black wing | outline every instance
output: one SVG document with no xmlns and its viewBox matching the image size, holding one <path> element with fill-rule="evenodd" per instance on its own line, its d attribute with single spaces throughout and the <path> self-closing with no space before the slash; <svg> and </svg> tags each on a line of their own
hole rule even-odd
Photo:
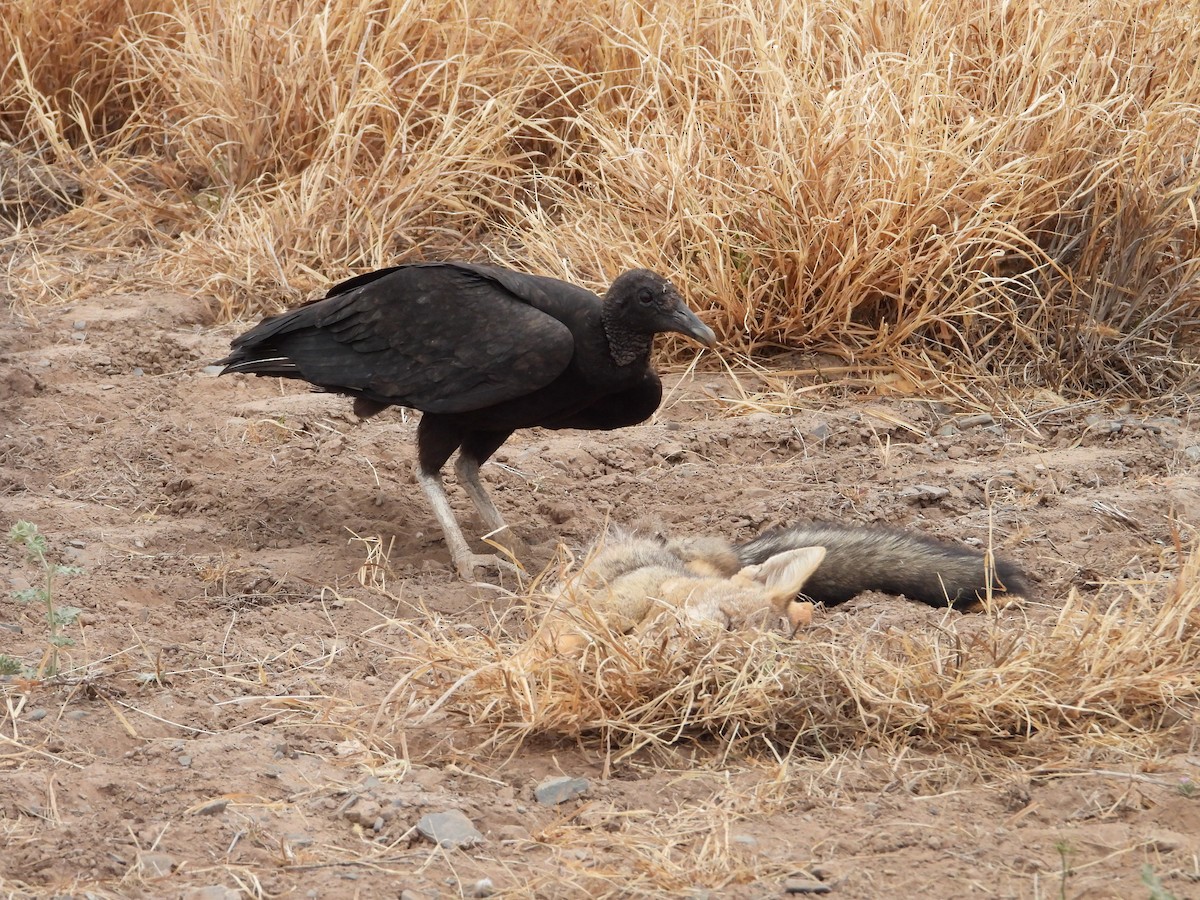
<svg viewBox="0 0 1200 900">
<path fill-rule="evenodd" d="M 222 361 L 229 370 L 300 378 L 323 388 L 434 413 L 457 413 L 476 410 L 535 391 L 554 380 L 571 363 L 575 343 L 568 326 L 531 305 L 527 298 L 513 290 L 525 279 L 545 291 L 537 277 L 505 272 L 504 283 L 487 268 L 455 264 L 416 264 L 359 276 L 333 287 L 326 298 L 265 321 L 233 342 L 231 355 Z"/>
</svg>

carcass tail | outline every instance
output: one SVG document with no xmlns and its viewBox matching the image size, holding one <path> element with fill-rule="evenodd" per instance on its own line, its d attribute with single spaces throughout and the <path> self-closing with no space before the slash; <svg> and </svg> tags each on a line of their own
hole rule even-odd
<svg viewBox="0 0 1200 900">
<path fill-rule="evenodd" d="M 757 564 L 786 551 L 809 546 L 825 546 L 827 553 L 821 565 L 806 583 L 803 592 L 814 601 L 830 606 L 842 603 L 867 589 L 901 595 L 937 607 L 966 607 L 987 594 L 1028 594 L 1028 579 L 1017 566 L 972 549 L 939 541 L 919 534 L 884 528 L 842 526 L 816 523 L 782 528 L 766 533 L 736 548 L 737 556 L 744 565 Z"/>
</svg>

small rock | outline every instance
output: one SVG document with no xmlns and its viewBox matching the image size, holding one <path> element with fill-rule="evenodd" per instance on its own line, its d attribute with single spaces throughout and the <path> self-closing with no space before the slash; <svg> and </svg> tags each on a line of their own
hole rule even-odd
<svg viewBox="0 0 1200 900">
<path fill-rule="evenodd" d="M 192 757 L 187 755 L 183 755 L 178 758 L 179 765 L 186 768 L 191 766 L 192 762 Z"/>
<path fill-rule="evenodd" d="M 754 836 L 746 834 L 737 834 L 732 837 L 733 843 L 746 847 L 753 847 L 757 846 L 759 842 Z"/>
<path fill-rule="evenodd" d="M 82 331 L 86 330 L 87 326 L 86 321 L 82 320 L 77 320 L 73 322 L 73 329 L 77 331 Z"/>
<path fill-rule="evenodd" d="M 518 843 L 532 841 L 531 832 L 524 826 L 512 824 L 498 826 L 494 832 L 495 837 L 502 843 Z"/>
<path fill-rule="evenodd" d="M 452 847 L 463 848 L 470 847 L 482 842 L 484 838 L 469 819 L 460 810 L 450 810 L 445 812 L 424 815 L 417 823 L 417 829 L 422 836 L 442 847 Z"/>
<path fill-rule="evenodd" d="M 574 778 L 567 775 L 553 778 L 546 779 L 535 788 L 534 794 L 535 798 L 540 804 L 549 806 L 561 804 L 584 795 L 590 788 L 590 782 L 585 778 Z"/>
<path fill-rule="evenodd" d="M 157 852 L 140 852 L 137 856 L 137 864 L 143 875 L 149 877 L 160 877 L 170 875 L 175 863 L 172 857 L 166 854 Z"/>
<path fill-rule="evenodd" d="M 476 882 L 471 891 L 471 896 L 481 898 L 492 896 L 495 892 L 494 884 L 491 878 L 484 877 Z"/>
<path fill-rule="evenodd" d="M 788 878 L 784 885 L 784 892 L 790 894 L 824 894 L 829 893 L 833 890 L 831 886 L 822 882 L 798 878 Z"/>
<path fill-rule="evenodd" d="M 40 708 L 30 711 L 26 717 L 26 721 L 33 722 L 41 721 L 43 719 L 47 717 L 47 710 Z"/>
<path fill-rule="evenodd" d="M 939 500 L 948 496 L 950 492 L 947 488 L 937 486 L 922 484 L 918 484 L 910 486 L 899 491 L 899 496 L 906 499 L 929 500 Z"/>
<path fill-rule="evenodd" d="M 828 423 L 822 422 L 814 426 L 809 432 L 809 436 L 816 440 L 821 441 L 827 440 L 832 435 L 832 429 Z"/>
<path fill-rule="evenodd" d="M 197 815 L 215 815 L 225 811 L 228 806 L 228 800 L 224 798 L 219 798 L 207 802 L 198 807 L 194 810 Z"/>
<path fill-rule="evenodd" d="M 75 710 L 71 710 L 65 714 L 65 718 L 78 721 L 88 717 L 88 710 L 77 709 Z"/>
<path fill-rule="evenodd" d="M 19 634 L 23 633 L 23 628 L 19 623 L 0 622 L 0 629 L 7 631 L 11 633 Z"/>
<path fill-rule="evenodd" d="M 948 448 L 946 452 L 948 458 L 956 460 L 962 459 L 966 457 L 970 454 L 970 449 L 960 444 L 954 444 Z"/>
<path fill-rule="evenodd" d="M 201 370 L 203 375 L 214 377 L 220 375 L 224 368 L 224 366 L 218 365 L 208 365 Z"/>
<path fill-rule="evenodd" d="M 960 429 L 953 424 L 946 424 L 939 428 L 936 433 L 938 437 L 952 437 L 960 434 Z"/>
<path fill-rule="evenodd" d="M 1193 445 L 1186 448 L 1182 451 L 1183 456 L 1189 461 L 1193 463 L 1200 463 L 1200 445 Z"/>
<path fill-rule="evenodd" d="M 345 818 L 365 828 L 374 828 L 376 821 L 380 819 L 382 808 L 378 803 L 368 800 L 364 800 L 346 809 L 340 814 Z"/>
</svg>

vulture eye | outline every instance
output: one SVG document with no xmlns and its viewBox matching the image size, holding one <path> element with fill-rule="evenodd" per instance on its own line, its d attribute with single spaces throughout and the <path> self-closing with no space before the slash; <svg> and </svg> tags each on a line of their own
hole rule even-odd
<svg viewBox="0 0 1200 900">
<path fill-rule="evenodd" d="M 654 296 L 651 290 L 647 288 L 643 288 L 638 291 L 637 298 L 640 304 L 644 305 L 648 305 L 652 303 L 654 299 Z"/>
</svg>

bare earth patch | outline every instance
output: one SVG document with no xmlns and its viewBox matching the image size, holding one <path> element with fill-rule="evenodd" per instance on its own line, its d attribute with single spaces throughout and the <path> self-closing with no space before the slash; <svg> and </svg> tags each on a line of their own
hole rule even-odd
<svg viewBox="0 0 1200 900">
<path fill-rule="evenodd" d="M 28 519 L 48 537 L 55 561 L 85 570 L 56 584 L 59 602 L 81 609 L 59 678 L 8 676 L 0 684 L 0 888 L 9 896 L 294 896 L 651 895 L 761 897 L 827 886 L 835 897 L 1166 897 L 1200 897 L 1200 756 L 1194 695 L 1165 710 L 1141 743 L 1089 721 L 1071 741 L 1037 733 L 1005 741 L 935 742 L 915 728 L 902 739 L 787 746 L 690 738 L 670 747 L 623 755 L 592 741 L 531 737 L 514 754 L 480 752 L 481 731 L 452 710 L 399 710 L 389 692 L 413 670 L 414 628 L 487 635 L 522 585 L 506 574 L 492 587 L 460 584 L 412 472 L 416 418 L 395 411 L 359 426 L 346 400 L 266 379 L 214 378 L 203 366 L 224 353 L 235 328 L 211 328 L 202 305 L 182 297 L 111 297 L 0 326 L 0 527 Z M 484 471 L 490 492 L 525 546 L 520 556 L 532 576 L 556 559 L 560 543 L 580 554 L 609 521 L 738 539 L 799 519 L 886 523 L 995 547 L 1034 573 L 1039 593 L 1021 605 L 960 616 L 873 594 L 817 616 L 839 635 L 955 630 L 973 617 L 1017 634 L 1052 621 L 1074 588 L 1078 603 L 1104 605 L 1133 592 L 1159 603 L 1174 589 L 1200 496 L 1200 414 L 1190 409 L 1171 416 L 1033 401 L 1024 423 L 946 404 L 829 389 L 800 395 L 801 410 L 780 416 L 719 373 L 679 377 L 653 423 L 610 434 L 518 433 Z M 38 580 L 17 546 L 0 547 L 0 652 L 36 669 L 48 645 L 43 612 L 7 598 Z M 474 847 L 440 849 L 419 833 L 422 816 L 460 809 L 483 837 Z M 538 801 L 533 789 L 556 774 L 589 779 L 584 794 L 553 806 Z"/>
</svg>

